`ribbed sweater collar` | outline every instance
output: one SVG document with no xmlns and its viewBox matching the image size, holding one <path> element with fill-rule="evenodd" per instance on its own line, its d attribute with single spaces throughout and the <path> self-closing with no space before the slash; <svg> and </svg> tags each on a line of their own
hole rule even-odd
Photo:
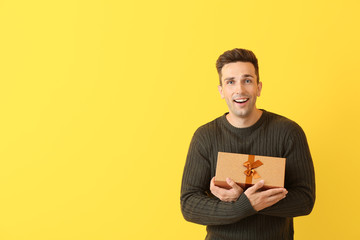
<svg viewBox="0 0 360 240">
<path fill-rule="evenodd" d="M 257 122 L 251 126 L 249 127 L 243 128 L 239 128 L 235 127 L 229 123 L 227 119 L 226 118 L 226 114 L 227 116 L 228 112 L 224 114 L 224 115 L 220 117 L 220 121 L 223 126 L 230 131 L 237 134 L 246 135 L 251 135 L 251 133 L 252 133 L 263 124 L 267 116 L 268 115 L 266 111 L 262 109 L 259 109 L 263 112 L 261 116 Z"/>
</svg>

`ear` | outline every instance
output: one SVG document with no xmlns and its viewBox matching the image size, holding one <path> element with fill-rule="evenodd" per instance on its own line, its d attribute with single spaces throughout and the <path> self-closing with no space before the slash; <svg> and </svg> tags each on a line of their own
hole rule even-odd
<svg viewBox="0 0 360 240">
<path fill-rule="evenodd" d="M 222 99 L 224 99 L 223 89 L 221 85 L 219 85 L 218 88 L 218 90 L 220 94 Z"/>
<path fill-rule="evenodd" d="M 259 82 L 257 85 L 257 95 L 259 98 L 261 93 L 262 87 L 262 82 Z"/>
</svg>

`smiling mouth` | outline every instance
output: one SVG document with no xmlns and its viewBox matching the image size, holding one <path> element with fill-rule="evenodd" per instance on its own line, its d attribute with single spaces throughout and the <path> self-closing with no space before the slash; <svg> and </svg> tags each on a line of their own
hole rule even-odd
<svg viewBox="0 0 360 240">
<path fill-rule="evenodd" d="M 244 103 L 248 101 L 250 99 L 248 98 L 244 98 L 240 99 L 235 99 L 234 102 L 239 103 Z"/>
</svg>

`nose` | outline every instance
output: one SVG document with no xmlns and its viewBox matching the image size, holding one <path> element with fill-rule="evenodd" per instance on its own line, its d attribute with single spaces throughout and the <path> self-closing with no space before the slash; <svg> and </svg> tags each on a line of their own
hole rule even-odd
<svg viewBox="0 0 360 240">
<path fill-rule="evenodd" d="M 244 87 L 242 83 L 240 81 L 237 85 L 236 83 L 236 93 L 240 95 L 244 92 Z"/>
</svg>

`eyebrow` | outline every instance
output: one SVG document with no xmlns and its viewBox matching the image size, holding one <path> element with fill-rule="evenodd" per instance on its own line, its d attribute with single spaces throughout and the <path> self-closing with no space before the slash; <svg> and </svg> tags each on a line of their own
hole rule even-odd
<svg viewBox="0 0 360 240">
<path fill-rule="evenodd" d="M 249 78 L 253 78 L 255 77 L 249 74 L 245 74 L 240 77 L 245 78 L 251 77 Z M 223 80 L 225 81 L 229 80 L 233 80 L 236 78 L 232 77 L 228 77 Z"/>
</svg>

